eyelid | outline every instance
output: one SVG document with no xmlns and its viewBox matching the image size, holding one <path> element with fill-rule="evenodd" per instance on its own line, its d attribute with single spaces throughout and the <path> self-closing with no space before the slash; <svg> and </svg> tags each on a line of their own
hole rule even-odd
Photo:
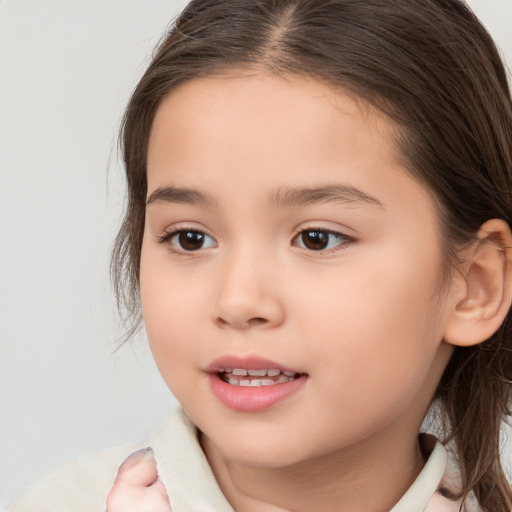
<svg viewBox="0 0 512 512">
<path fill-rule="evenodd" d="M 310 225 L 302 225 L 295 230 L 293 234 L 291 243 L 300 249 L 307 252 L 311 255 L 328 255 L 349 248 L 347 247 L 357 240 L 354 236 L 349 235 L 343 230 L 316 224 Z M 171 243 L 172 239 L 180 233 L 187 232 L 194 232 L 202 234 L 211 239 L 215 243 L 214 248 L 218 245 L 216 238 L 208 233 L 202 226 L 197 226 L 186 223 L 178 223 L 169 226 L 159 235 L 155 235 L 155 241 L 160 244 L 166 245 L 169 252 L 181 255 L 190 255 L 201 252 L 212 247 L 202 247 L 195 250 L 187 250 Z M 303 233 L 310 231 L 318 231 L 342 239 L 340 242 L 333 247 L 317 250 L 299 246 L 295 241 Z"/>
<path fill-rule="evenodd" d="M 327 228 L 329 227 L 315 225 L 305 226 L 303 225 L 298 228 L 295 231 L 292 238 L 292 245 L 294 245 L 300 249 L 306 251 L 313 256 L 317 255 L 319 256 L 332 254 L 348 248 L 352 243 L 356 241 L 356 237 L 347 234 L 339 229 Z M 333 247 L 320 250 L 309 249 L 305 247 L 301 247 L 296 244 L 295 241 L 301 234 L 310 231 L 318 231 L 344 239 L 345 240 Z"/>
<path fill-rule="evenodd" d="M 167 248 L 170 252 L 181 255 L 189 255 L 201 252 L 202 251 L 211 247 L 200 248 L 196 250 L 188 250 L 180 248 L 174 244 L 170 244 L 173 238 L 180 233 L 189 232 L 199 233 L 211 239 L 215 242 L 215 247 L 218 243 L 217 240 L 204 229 L 199 227 L 188 224 L 182 224 L 180 223 L 169 226 L 159 235 L 155 236 L 155 241 L 160 244 L 167 245 Z"/>
</svg>

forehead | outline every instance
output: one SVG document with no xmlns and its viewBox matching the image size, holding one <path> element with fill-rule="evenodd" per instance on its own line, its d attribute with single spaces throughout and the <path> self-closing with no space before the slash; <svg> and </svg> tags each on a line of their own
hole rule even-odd
<svg viewBox="0 0 512 512">
<path fill-rule="evenodd" d="M 283 77 L 264 72 L 244 73 L 232 73 L 189 81 L 175 89 L 163 100 L 156 113 L 149 140 L 148 167 L 152 167 L 155 153 L 166 148 L 174 141 L 179 141 L 172 149 L 177 158 L 193 146 L 201 145 L 205 153 L 214 144 L 218 151 L 230 148 L 233 157 L 237 156 L 235 151 L 237 143 L 244 142 L 244 151 L 251 145 L 251 154 L 269 155 L 271 151 L 276 153 L 285 148 L 285 144 L 295 146 L 294 153 L 308 153 L 313 157 L 320 158 L 332 156 L 332 149 L 336 146 L 345 149 L 349 146 L 356 151 L 370 142 L 380 153 L 380 158 L 390 161 L 396 160 L 398 156 L 393 137 L 395 126 L 387 117 L 357 97 L 327 84 L 304 76 L 290 75 Z"/>
<path fill-rule="evenodd" d="M 428 195 L 426 189 L 414 180 L 411 175 L 401 164 L 402 159 L 395 143 L 396 126 L 384 114 L 345 91 L 307 77 L 293 75 L 281 77 L 261 72 L 217 76 L 190 81 L 171 92 L 162 102 L 155 116 L 148 147 L 148 195 L 157 188 L 171 184 L 181 187 L 209 189 L 220 195 L 253 196 L 264 189 L 267 195 L 279 187 L 311 187 L 341 182 L 359 189 L 365 189 L 369 196 L 396 196 L 398 191 L 408 197 L 408 188 L 414 185 L 416 194 Z"/>
<path fill-rule="evenodd" d="M 278 76 L 265 71 L 243 72 L 232 71 L 228 74 L 220 74 L 188 81 L 171 91 L 159 106 L 153 124 L 150 140 L 155 138 L 153 134 L 165 124 L 169 125 L 170 116 L 176 117 L 189 132 L 200 125 L 202 129 L 222 130 L 227 131 L 232 124 L 239 130 L 243 124 L 245 130 L 239 135 L 253 135 L 261 141 L 266 135 L 283 137 L 287 133 L 296 138 L 302 134 L 311 135 L 309 131 L 314 124 L 316 130 L 327 142 L 336 134 L 332 132 L 332 127 L 343 118 L 345 123 L 349 116 L 353 125 L 358 124 L 380 134 L 383 138 L 392 137 L 396 130 L 393 122 L 381 112 L 350 91 L 319 81 L 307 76 L 292 74 Z M 225 125 L 210 124 L 217 120 Z M 267 132 L 261 130 L 262 124 L 266 125 Z"/>
</svg>

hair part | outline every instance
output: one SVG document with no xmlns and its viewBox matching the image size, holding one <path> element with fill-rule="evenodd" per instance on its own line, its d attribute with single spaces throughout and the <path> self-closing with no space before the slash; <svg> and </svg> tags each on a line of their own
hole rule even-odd
<svg viewBox="0 0 512 512">
<path fill-rule="evenodd" d="M 264 69 L 279 75 L 295 74 L 315 78 L 350 93 L 386 114 L 397 126 L 396 142 L 408 170 L 431 191 L 438 205 L 446 269 L 457 268 L 457 248 L 473 240 L 480 226 L 489 219 L 500 218 L 512 226 L 512 104 L 505 69 L 490 35 L 462 0 L 218 0 L 193 0 L 177 19 L 156 50 L 151 64 L 138 84 L 127 107 L 121 129 L 121 143 L 128 187 L 127 209 L 114 247 L 111 265 L 113 285 L 131 336 L 140 325 L 139 272 L 147 190 L 146 167 L 148 141 L 155 113 L 162 100 L 182 83 L 226 71 Z M 510 415 L 512 366 L 512 320 L 510 312 L 499 331 L 481 345 L 456 349 L 436 392 L 447 420 L 446 436 L 456 442 L 463 481 L 462 498 L 473 491 L 483 507 L 490 512 L 512 510 L 512 492 L 499 458 L 501 420 Z"/>
</svg>

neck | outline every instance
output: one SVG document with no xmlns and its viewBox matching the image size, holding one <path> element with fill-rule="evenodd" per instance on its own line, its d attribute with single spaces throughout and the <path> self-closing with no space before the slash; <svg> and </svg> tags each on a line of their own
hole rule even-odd
<svg viewBox="0 0 512 512">
<path fill-rule="evenodd" d="M 225 458 L 207 436 L 202 435 L 201 443 L 221 489 L 236 512 L 309 512 L 319 510 L 326 512 L 388 512 L 407 490 L 422 469 L 424 462 L 416 434 L 407 439 L 395 432 L 391 439 L 373 439 L 286 467 L 270 468 L 254 467 L 239 463 Z"/>
</svg>

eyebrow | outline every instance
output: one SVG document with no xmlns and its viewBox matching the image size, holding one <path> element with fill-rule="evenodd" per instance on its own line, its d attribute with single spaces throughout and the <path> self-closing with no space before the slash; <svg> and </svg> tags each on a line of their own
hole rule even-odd
<svg viewBox="0 0 512 512">
<path fill-rule="evenodd" d="M 323 186 L 310 188 L 280 188 L 270 195 L 270 203 L 275 206 L 283 208 L 304 206 L 312 204 L 333 202 L 347 204 L 356 204 L 360 203 L 373 205 L 385 209 L 381 201 L 369 194 L 353 186 L 344 184 L 332 184 Z M 218 203 L 213 197 L 201 191 L 170 186 L 156 188 L 147 199 L 146 205 L 157 203 L 175 203 L 199 205 L 211 208 L 217 207 Z"/>
<path fill-rule="evenodd" d="M 213 197 L 201 191 L 171 186 L 164 187 L 160 187 L 154 190 L 148 198 L 145 205 L 149 205 L 155 203 L 176 203 L 197 205 L 196 204 L 208 207 L 216 207 L 217 203 Z"/>
<path fill-rule="evenodd" d="M 271 203 L 279 207 L 295 207 L 318 203 L 325 203 L 336 202 L 345 204 L 350 203 L 356 204 L 360 203 L 372 205 L 385 209 L 383 203 L 373 196 L 355 187 L 345 184 L 334 184 L 311 188 L 292 188 L 280 189 L 271 195 Z"/>
</svg>

